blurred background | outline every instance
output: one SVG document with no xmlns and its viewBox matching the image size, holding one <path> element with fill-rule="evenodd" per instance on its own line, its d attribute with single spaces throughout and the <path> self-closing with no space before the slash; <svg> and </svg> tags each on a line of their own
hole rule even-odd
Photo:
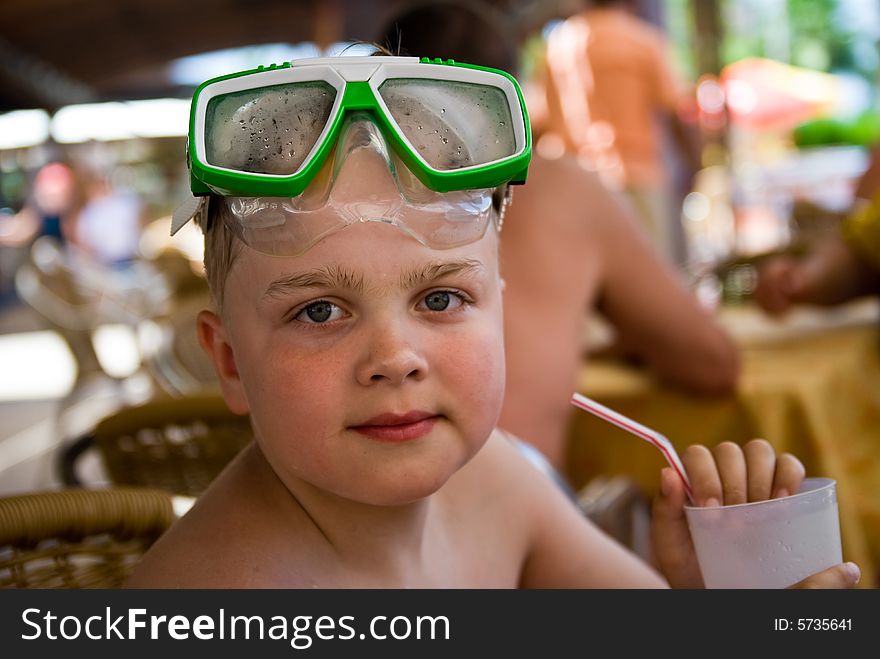
<svg viewBox="0 0 880 659">
<path fill-rule="evenodd" d="M 194 310 L 204 306 L 207 292 L 200 269 L 201 238 L 194 230 L 169 240 L 170 213 L 189 193 L 184 157 L 189 98 L 196 84 L 214 75 L 297 58 L 341 53 L 362 55 L 388 16 L 410 2 L 389 0 L 188 0 L 33 0 L 0 3 L 0 495 L 61 484 L 59 454 L 113 410 L 162 395 L 181 396 L 210 385 L 213 375 L 201 358 L 191 329 Z M 826 230 L 852 204 L 856 182 L 868 166 L 870 148 L 880 141 L 878 98 L 880 4 L 875 0 L 644 0 L 632 4 L 637 14 L 666 34 L 672 65 L 684 85 L 676 115 L 699 140 L 698 169 L 693 171 L 675 155 L 670 135 L 663 138 L 679 216 L 672 259 L 707 307 L 747 302 L 755 282 L 754 264 L 767 254 L 800 249 L 805 240 Z M 539 139 L 535 147 L 548 158 L 567 150 L 566 140 L 554 131 L 548 96 L 548 44 L 583 3 L 577 0 L 497 0 L 522 53 L 521 78 Z M 604 162 L 580 150 L 582 166 L 602 172 Z"/>
</svg>

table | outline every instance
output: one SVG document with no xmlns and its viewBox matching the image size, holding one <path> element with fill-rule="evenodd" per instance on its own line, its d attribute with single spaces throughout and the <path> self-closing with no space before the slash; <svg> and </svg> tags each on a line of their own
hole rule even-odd
<svg viewBox="0 0 880 659">
<path fill-rule="evenodd" d="M 880 322 L 880 308 L 873 299 L 825 312 L 816 310 L 799 312 L 780 323 L 766 319 L 756 308 L 742 307 L 721 310 L 720 318 L 742 350 L 742 372 L 736 393 L 722 398 L 700 398 L 659 384 L 645 373 L 615 361 L 593 361 L 582 368 L 579 391 L 665 434 L 680 452 L 692 442 L 713 446 L 727 439 L 741 444 L 757 436 L 767 439 L 780 451 L 792 452 L 804 462 L 808 476 L 826 476 L 837 480 L 844 557 L 861 565 L 863 586 L 876 586 L 880 549 Z M 645 442 L 579 410 L 573 416 L 567 460 L 568 477 L 579 488 L 597 475 L 623 474 L 634 478 L 649 497 L 658 491 L 660 470 L 666 465 L 658 451 Z"/>
</svg>

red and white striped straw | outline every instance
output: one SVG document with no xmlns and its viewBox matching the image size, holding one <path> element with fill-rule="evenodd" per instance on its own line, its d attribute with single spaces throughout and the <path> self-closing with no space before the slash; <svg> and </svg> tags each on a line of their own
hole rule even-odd
<svg viewBox="0 0 880 659">
<path fill-rule="evenodd" d="M 671 442 L 663 435 L 579 393 L 573 393 L 571 400 L 572 404 L 649 442 L 659 449 L 668 463 L 679 476 L 684 484 L 689 500 L 694 504 L 691 486 L 683 465 Z"/>
</svg>

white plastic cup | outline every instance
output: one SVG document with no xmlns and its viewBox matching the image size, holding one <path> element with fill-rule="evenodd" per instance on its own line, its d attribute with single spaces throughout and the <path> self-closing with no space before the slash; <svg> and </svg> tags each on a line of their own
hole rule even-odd
<svg viewBox="0 0 880 659">
<path fill-rule="evenodd" d="M 842 555 L 835 480 L 826 478 L 804 479 L 799 493 L 782 498 L 744 504 L 715 507 L 684 507 L 705 586 L 714 589 L 753 588 L 784 588 L 842 562 Z"/>
</svg>

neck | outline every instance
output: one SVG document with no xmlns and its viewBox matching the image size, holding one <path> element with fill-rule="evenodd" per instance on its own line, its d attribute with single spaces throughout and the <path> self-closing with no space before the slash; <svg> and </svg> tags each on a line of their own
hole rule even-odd
<svg viewBox="0 0 880 659">
<path fill-rule="evenodd" d="M 371 505 L 338 496 L 294 477 L 281 477 L 271 467 L 262 452 L 256 449 L 253 456 L 265 476 L 264 482 L 270 483 L 285 507 L 293 512 L 298 510 L 306 518 L 305 523 L 313 527 L 342 564 L 370 575 L 384 584 L 404 585 L 417 583 L 426 572 L 431 560 L 430 554 L 436 554 L 439 518 L 439 501 L 433 496 L 407 504 L 392 506 Z"/>
</svg>

